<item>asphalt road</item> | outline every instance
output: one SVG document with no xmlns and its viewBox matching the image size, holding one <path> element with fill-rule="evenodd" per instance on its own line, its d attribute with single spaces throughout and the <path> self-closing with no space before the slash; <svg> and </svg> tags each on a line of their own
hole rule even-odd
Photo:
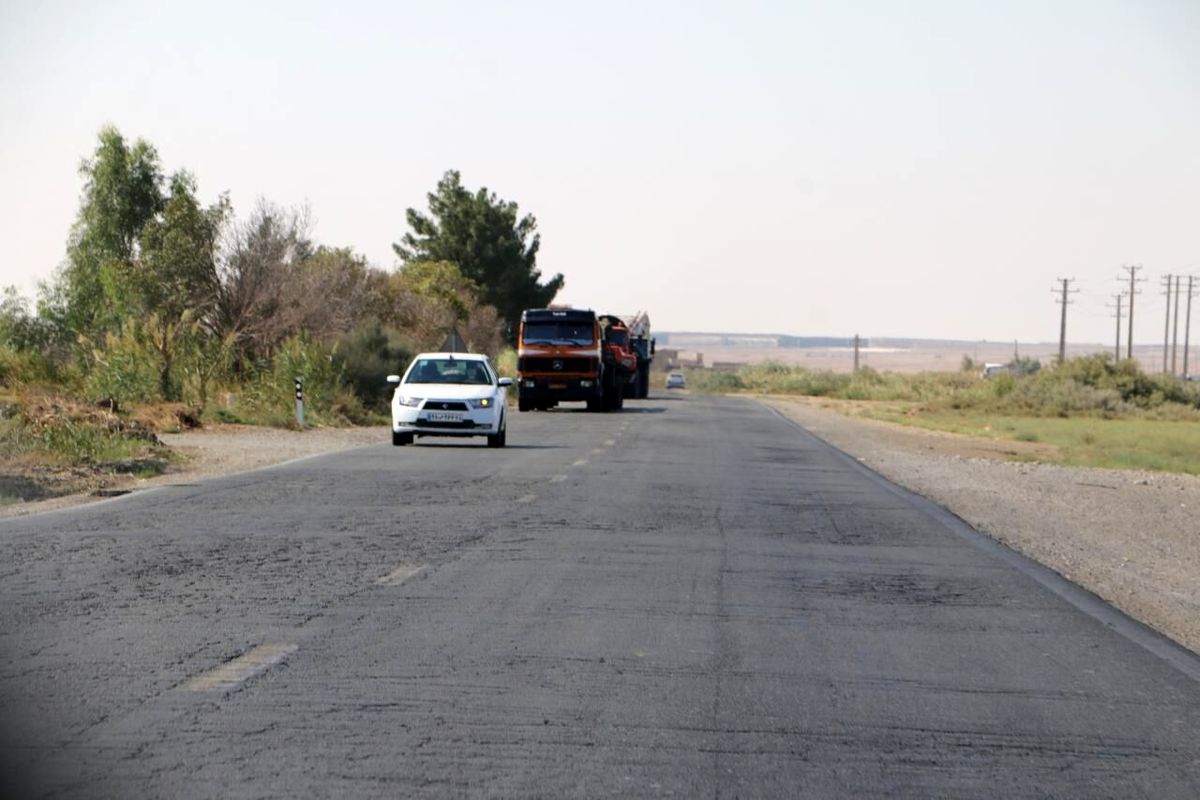
<svg viewBox="0 0 1200 800">
<path fill-rule="evenodd" d="M 508 449 L 430 439 L 408 449 L 382 444 L 191 485 L 152 490 L 87 507 L 0 522 L 0 772 L 8 796 L 131 797 L 667 796 L 688 797 L 967 797 L 1194 798 L 1200 794 L 1200 661 L 1056 577 L 988 541 L 939 508 L 902 491 L 753 401 L 675 395 L 628 402 L 623 413 L 552 412 L 512 415 Z"/>
</svg>

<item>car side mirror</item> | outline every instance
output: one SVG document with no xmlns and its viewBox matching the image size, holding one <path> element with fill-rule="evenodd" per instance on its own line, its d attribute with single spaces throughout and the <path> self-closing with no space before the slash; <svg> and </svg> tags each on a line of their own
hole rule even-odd
<svg viewBox="0 0 1200 800">
<path fill-rule="evenodd" d="M 498 379 L 498 386 L 503 387 L 511 386 L 513 384 L 513 380 L 508 377 L 503 377 Z"/>
<path fill-rule="evenodd" d="M 386 376 L 386 382 L 390 384 L 399 384 L 400 380 L 400 376 L 395 374 Z"/>
</svg>

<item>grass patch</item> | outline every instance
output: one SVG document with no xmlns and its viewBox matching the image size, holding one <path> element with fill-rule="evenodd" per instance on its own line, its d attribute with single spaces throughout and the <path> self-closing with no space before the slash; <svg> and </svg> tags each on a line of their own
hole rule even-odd
<svg viewBox="0 0 1200 800">
<path fill-rule="evenodd" d="M 1048 445 L 1058 450 L 1054 462 L 1078 466 L 1153 470 L 1200 474 L 1200 384 L 1142 372 L 1132 360 L 1115 362 L 1107 355 L 1096 355 L 1073 359 L 1057 366 L 984 379 L 977 371 L 907 374 L 879 373 L 867 368 L 850 375 L 773 363 L 749 365 L 735 370 L 689 370 L 688 386 L 700 392 L 796 395 L 825 398 L 842 413 L 875 418 L 923 428 L 987 438 Z"/>
<path fill-rule="evenodd" d="M 214 413 L 214 417 L 218 423 L 241 425 L 248 424 L 241 416 L 230 410 L 225 408 L 219 408 Z"/>
<path fill-rule="evenodd" d="M 1200 474 L 1200 426 L 1193 422 L 1135 418 L 1128 419 L 999 417 L 990 415 L 955 412 L 893 412 L 878 407 L 863 410 L 862 415 L 924 429 L 954 433 L 982 438 L 1044 443 L 1055 446 L 1059 452 L 1052 462 L 1073 466 L 1161 471 Z"/>
</svg>

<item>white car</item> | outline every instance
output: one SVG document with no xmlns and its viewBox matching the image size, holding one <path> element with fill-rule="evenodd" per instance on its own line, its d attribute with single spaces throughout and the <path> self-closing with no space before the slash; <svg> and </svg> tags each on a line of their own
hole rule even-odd
<svg viewBox="0 0 1200 800">
<path fill-rule="evenodd" d="M 686 379 L 682 372 L 673 371 L 667 375 L 665 383 L 665 388 L 669 389 L 676 388 L 686 388 Z"/>
<path fill-rule="evenodd" d="M 498 378 L 487 357 L 483 355 L 460 353 L 423 353 L 416 356 L 403 376 L 389 375 L 386 381 L 396 385 L 392 401 L 392 428 L 393 444 L 399 446 L 411 444 L 416 436 L 486 436 L 489 447 L 503 447 L 506 442 L 506 407 L 507 387 L 513 384 L 511 378 Z"/>
</svg>

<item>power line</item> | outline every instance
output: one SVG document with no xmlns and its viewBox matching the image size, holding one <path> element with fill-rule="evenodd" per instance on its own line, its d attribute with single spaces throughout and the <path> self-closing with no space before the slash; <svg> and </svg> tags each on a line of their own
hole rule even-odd
<svg viewBox="0 0 1200 800">
<path fill-rule="evenodd" d="M 1163 373 L 1167 375 L 1168 371 L 1169 339 L 1170 333 L 1171 313 L 1172 275 L 1167 274 L 1164 279 L 1166 301 L 1165 305 L 1166 313 L 1164 327 L 1163 360 Z"/>
<path fill-rule="evenodd" d="M 1173 375 L 1177 374 L 1177 366 L 1179 323 L 1179 298 L 1181 286 L 1181 276 L 1176 275 L 1175 280 L 1174 322 L 1172 339 L 1171 372 Z"/>
<path fill-rule="evenodd" d="M 1121 329 L 1122 311 L 1124 293 L 1119 293 L 1112 296 L 1116 302 L 1115 306 L 1109 305 L 1108 308 L 1115 308 L 1115 312 L 1116 326 L 1114 354 L 1114 363 L 1120 360 Z M 1186 357 L 1186 344 L 1185 346 L 1185 359 Z"/>
<path fill-rule="evenodd" d="M 1129 273 L 1129 289 L 1127 294 L 1129 298 L 1128 312 L 1128 335 L 1127 358 L 1132 358 L 1133 338 L 1134 304 L 1134 297 L 1141 292 L 1136 289 L 1136 284 L 1140 282 L 1144 282 L 1145 278 L 1137 278 L 1136 273 L 1143 268 L 1141 265 L 1126 265 L 1122 267 Z"/>
<path fill-rule="evenodd" d="M 1061 365 L 1065 360 L 1066 325 L 1067 311 L 1067 306 L 1074 302 L 1069 299 L 1069 295 L 1079 293 L 1078 289 L 1071 290 L 1069 287 L 1070 283 L 1075 282 L 1075 278 L 1058 278 L 1057 281 L 1061 282 L 1061 297 L 1055 300 L 1062 306 L 1061 317 L 1059 351 L 1058 360 Z M 1057 294 L 1060 290 L 1053 288 L 1052 292 Z"/>
<path fill-rule="evenodd" d="M 1188 275 L 1188 285 L 1186 311 L 1185 335 L 1183 361 L 1183 376 L 1186 380 L 1189 376 L 1189 355 L 1190 333 L 1191 311 L 1191 302 L 1194 295 L 1193 285 L 1194 275 Z"/>
</svg>

